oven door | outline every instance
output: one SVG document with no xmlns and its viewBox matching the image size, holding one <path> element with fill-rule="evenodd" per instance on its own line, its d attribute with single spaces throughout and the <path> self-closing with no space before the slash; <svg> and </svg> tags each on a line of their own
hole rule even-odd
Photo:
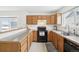
<svg viewBox="0 0 79 59">
<path fill-rule="evenodd" d="M 45 32 L 43 31 L 39 31 L 39 36 L 45 36 Z"/>
</svg>

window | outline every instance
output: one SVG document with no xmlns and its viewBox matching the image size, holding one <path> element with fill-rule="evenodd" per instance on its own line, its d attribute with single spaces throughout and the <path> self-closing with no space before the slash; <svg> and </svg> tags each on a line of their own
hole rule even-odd
<svg viewBox="0 0 79 59">
<path fill-rule="evenodd" d="M 8 31 L 11 30 L 15 28 L 17 28 L 17 21 L 16 17 L 0 17 L 0 32 Z"/>
</svg>

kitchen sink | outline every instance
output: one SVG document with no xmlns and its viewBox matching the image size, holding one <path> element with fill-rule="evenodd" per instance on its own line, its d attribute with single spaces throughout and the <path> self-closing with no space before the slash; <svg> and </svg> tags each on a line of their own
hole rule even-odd
<svg viewBox="0 0 79 59">
<path fill-rule="evenodd" d="M 70 33 L 64 32 L 61 33 L 66 36 L 70 36 Z"/>
<path fill-rule="evenodd" d="M 72 33 L 66 32 L 62 32 L 63 35 L 68 36 L 74 36 L 74 34 Z"/>
</svg>

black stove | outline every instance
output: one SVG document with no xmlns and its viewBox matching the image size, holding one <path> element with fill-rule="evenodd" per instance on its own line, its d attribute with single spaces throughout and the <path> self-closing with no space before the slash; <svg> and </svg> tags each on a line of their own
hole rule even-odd
<svg viewBox="0 0 79 59">
<path fill-rule="evenodd" d="M 38 27 L 37 34 L 37 41 L 40 42 L 47 42 L 47 32 L 46 27 Z"/>
</svg>

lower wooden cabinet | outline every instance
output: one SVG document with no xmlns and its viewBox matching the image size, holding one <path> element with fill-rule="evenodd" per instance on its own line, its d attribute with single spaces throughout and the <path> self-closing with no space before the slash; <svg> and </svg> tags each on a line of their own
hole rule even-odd
<svg viewBox="0 0 79 59">
<path fill-rule="evenodd" d="M 26 38 L 22 40 L 21 45 L 21 52 L 25 52 L 26 51 L 27 53 L 28 49 L 28 37 L 26 37 Z"/>
<path fill-rule="evenodd" d="M 37 42 L 37 31 L 31 31 L 33 32 L 29 33 L 28 38 L 28 52 L 30 48 L 33 41 L 36 42 Z"/>
<path fill-rule="evenodd" d="M 53 37 L 52 41 L 55 47 L 56 49 L 57 47 L 57 40 L 58 38 L 56 33 L 52 32 Z"/>
<path fill-rule="evenodd" d="M 37 42 L 37 31 L 33 31 L 33 42 Z"/>
<path fill-rule="evenodd" d="M 57 42 L 58 41 L 57 47 L 58 51 L 59 51 L 63 52 L 64 50 L 64 38 L 63 37 L 59 35 Z"/>
<path fill-rule="evenodd" d="M 37 31 L 33 31 L 29 33 L 27 33 L 29 34 L 24 37 L 22 37 L 24 38 L 19 41 L 0 41 L 0 52 L 25 52 L 29 51 L 30 48 L 33 40 L 37 41 Z"/>
<path fill-rule="evenodd" d="M 17 52 L 21 51 L 20 47 L 20 43 L 18 42 L 5 41 L 0 41 L 0 52 Z"/>
<path fill-rule="evenodd" d="M 31 35 L 29 33 L 28 38 L 28 51 L 30 49 L 31 43 Z"/>
<path fill-rule="evenodd" d="M 51 41 L 55 47 L 59 52 L 63 52 L 64 50 L 64 37 L 63 37 L 58 34 L 54 32 L 50 32 L 52 33 L 51 37 L 53 38 L 49 41 Z"/>
<path fill-rule="evenodd" d="M 51 42 L 52 40 L 52 31 L 48 31 L 48 41 Z"/>
</svg>

